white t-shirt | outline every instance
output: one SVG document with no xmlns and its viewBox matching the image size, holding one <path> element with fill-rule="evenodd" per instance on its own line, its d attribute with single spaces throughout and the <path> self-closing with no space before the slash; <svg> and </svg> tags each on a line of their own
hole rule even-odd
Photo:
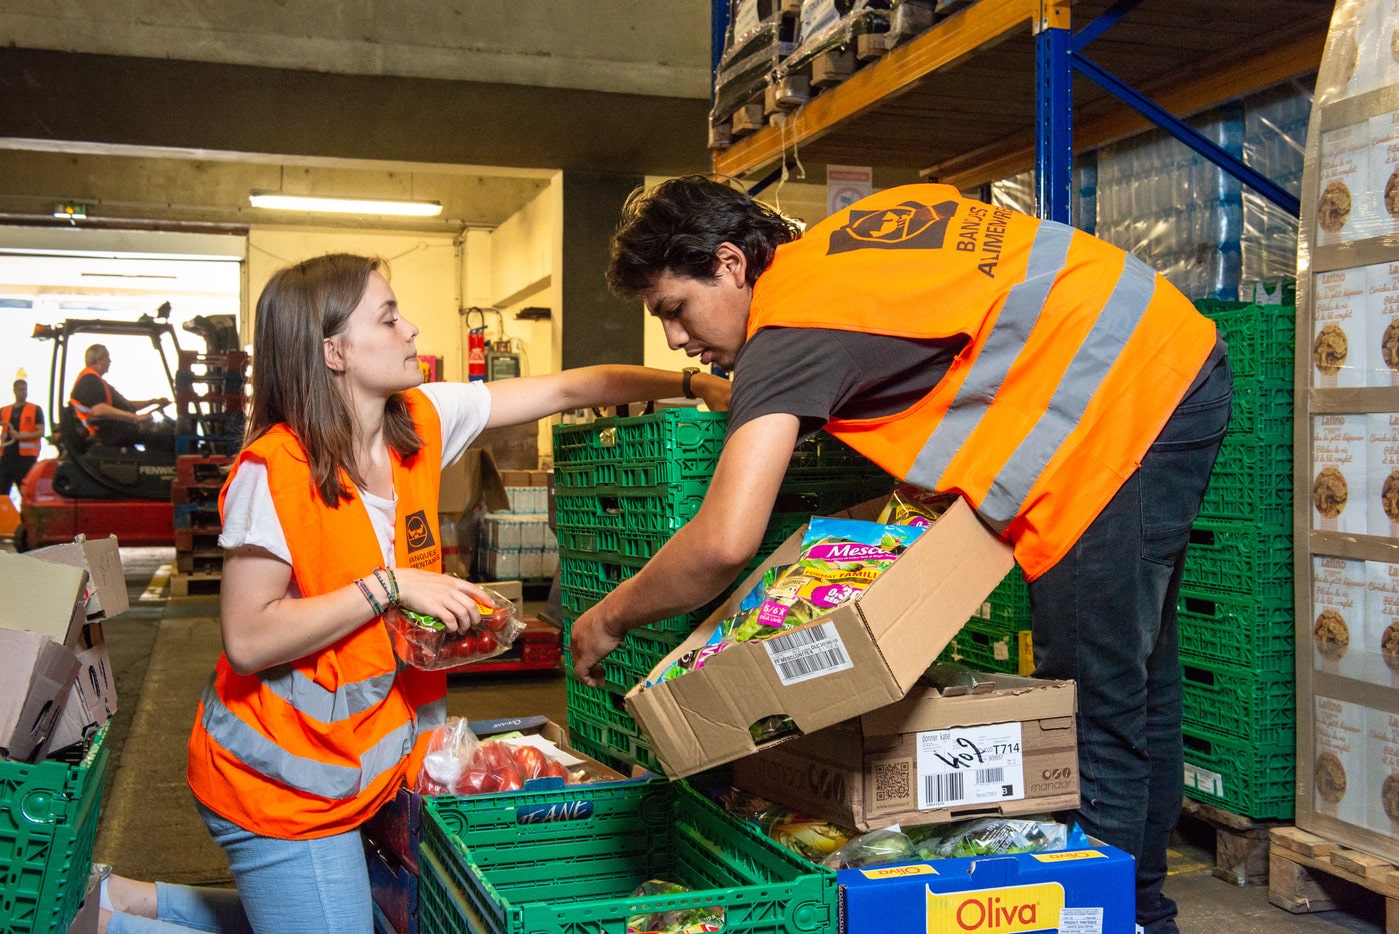
<svg viewBox="0 0 1399 934">
<path fill-rule="evenodd" d="M 248 544 L 260 547 L 291 565 L 290 552 L 268 487 L 265 464 L 250 459 L 238 468 L 225 496 L 223 525 L 219 540 L 220 547 L 229 549 Z M 424 384 L 421 389 L 437 410 L 442 426 L 442 466 L 453 463 L 483 431 L 490 414 L 491 398 L 484 382 L 442 382 Z M 394 565 L 395 514 L 397 498 L 387 499 L 362 491 L 358 491 L 365 504 L 387 566 Z"/>
</svg>

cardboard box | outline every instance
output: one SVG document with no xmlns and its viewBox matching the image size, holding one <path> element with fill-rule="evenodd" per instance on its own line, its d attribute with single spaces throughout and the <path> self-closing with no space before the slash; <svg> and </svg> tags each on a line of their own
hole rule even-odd
<svg viewBox="0 0 1399 934">
<path fill-rule="evenodd" d="M 418 846 L 423 796 L 405 788 L 363 825 L 363 834 L 379 851 L 388 855 L 415 874 L 418 870 Z M 567 766 L 572 769 L 581 768 L 601 780 L 582 785 L 569 786 L 584 793 L 587 787 L 606 787 L 618 782 L 634 780 L 569 746 L 567 731 L 546 717 L 534 716 L 471 721 L 468 725 L 478 737 L 483 738 L 516 731 L 529 735 L 538 736 L 581 764 Z M 560 779 L 543 777 L 526 782 L 524 791 L 556 790 L 565 787 Z"/>
<path fill-rule="evenodd" d="M 117 702 L 115 684 L 101 623 L 90 623 L 85 629 L 82 647 L 76 654 L 79 665 L 77 677 L 68 693 L 57 721 L 43 750 L 44 756 L 80 741 L 108 723 L 117 710 Z"/>
<path fill-rule="evenodd" d="M 0 628 L 0 754 L 16 761 L 33 761 L 48 739 L 77 676 L 80 663 L 73 652 L 46 635 L 27 631 Z"/>
<path fill-rule="evenodd" d="M 1367 417 L 1362 414 L 1325 414 L 1314 416 L 1312 422 L 1313 469 L 1311 506 L 1312 528 L 1317 530 L 1367 534 Z"/>
<path fill-rule="evenodd" d="M 1364 706 L 1317 694 L 1315 698 L 1312 753 L 1312 806 L 1315 812 L 1358 827 L 1366 826 L 1367 791 L 1366 736 L 1368 724 L 1368 710 Z"/>
<path fill-rule="evenodd" d="M 469 448 L 459 460 L 443 468 L 439 488 L 439 514 L 459 515 L 483 505 L 487 511 L 503 511 L 509 508 L 509 499 L 491 451 L 483 448 Z"/>
<path fill-rule="evenodd" d="M 84 568 L 41 560 L 28 555 L 0 552 L 0 592 L 6 596 L 0 609 L 0 628 L 40 633 L 65 646 L 76 649 L 86 618 L 84 600 L 89 576 Z"/>
<path fill-rule="evenodd" d="M 102 875 L 94 868 L 89 873 L 83 897 L 76 914 L 67 930 L 67 934 L 97 934 L 99 918 L 99 892 Z"/>
<path fill-rule="evenodd" d="M 733 763 L 735 786 L 836 824 L 867 831 L 895 823 L 904 827 L 980 817 L 1034 814 L 1078 807 L 1080 803 L 1075 719 L 1076 691 L 1073 681 L 1045 681 L 998 674 L 969 692 L 963 687 L 942 695 L 932 688 L 916 687 L 901 701 Z"/>
<path fill-rule="evenodd" d="M 1347 677 L 1358 677 L 1364 669 L 1363 652 L 1358 644 L 1365 629 L 1365 618 L 1371 603 L 1384 601 L 1383 589 L 1399 588 L 1399 582 L 1391 585 L 1376 581 L 1372 588 L 1366 574 L 1376 571 L 1368 566 L 1373 563 L 1332 556 L 1314 555 L 1312 559 L 1312 588 L 1313 610 L 1310 645 L 1311 663 L 1315 670 L 1341 674 Z"/>
<path fill-rule="evenodd" d="M 959 499 L 861 595 L 814 622 L 764 642 L 735 645 L 711 657 L 703 668 L 647 689 L 638 684 L 626 696 L 626 708 L 641 726 L 667 775 L 681 777 L 752 754 L 757 748 L 749 732 L 750 725 L 767 717 L 786 714 L 807 734 L 898 701 L 915 686 L 920 675 L 1014 565 L 1010 545 L 984 526 L 966 501 Z M 652 670 L 655 675 L 684 654 L 704 644 L 719 623 L 733 612 L 769 566 L 791 564 L 799 555 L 804 527 L 788 539 L 708 620 Z M 876 519 L 885 502 L 881 497 L 848 510 L 841 516 L 868 521 Z"/>
<path fill-rule="evenodd" d="M 1316 276 L 1316 289 L 1311 372 L 1314 385 L 1320 388 L 1353 387 L 1365 386 L 1368 378 L 1368 364 L 1366 323 L 1369 282 L 1366 267 L 1329 271 Z"/>
<path fill-rule="evenodd" d="M 1088 848 L 988 857 L 972 857 L 838 871 L 841 893 L 843 934 L 871 931 L 927 932 L 981 932 L 985 934 L 1017 934 L 1021 932 L 1100 932 L 1104 934 L 1131 934 L 1135 928 L 1135 863 L 1129 854 L 1105 844 L 1093 843 Z"/>
<path fill-rule="evenodd" d="M 129 599 L 117 539 L 115 535 L 102 539 L 89 539 L 80 535 L 75 541 L 33 550 L 26 553 L 30 557 L 83 569 L 88 572 L 86 619 L 91 622 L 113 617 L 129 609 Z"/>
</svg>

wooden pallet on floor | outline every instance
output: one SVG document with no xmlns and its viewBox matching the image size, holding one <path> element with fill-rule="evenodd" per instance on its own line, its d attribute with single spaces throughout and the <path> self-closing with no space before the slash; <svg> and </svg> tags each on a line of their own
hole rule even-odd
<svg viewBox="0 0 1399 934">
<path fill-rule="evenodd" d="M 1215 865 L 1213 876 L 1239 886 L 1266 885 L 1269 878 L 1269 839 L 1272 831 L 1285 825 L 1280 821 L 1258 820 L 1234 814 L 1218 807 L 1186 797 L 1182 804 L 1182 817 L 1206 824 L 1215 831 Z"/>
<path fill-rule="evenodd" d="M 1388 861 L 1332 842 L 1320 836 L 1292 827 L 1272 830 L 1270 851 L 1269 902 L 1292 913 L 1307 913 L 1347 907 L 1353 902 L 1353 895 L 1347 895 L 1341 882 L 1362 887 L 1385 897 L 1385 934 L 1399 934 L 1399 867 Z"/>
<path fill-rule="evenodd" d="M 221 573 L 216 574 L 204 573 L 188 574 L 172 573 L 169 580 L 170 588 L 170 596 L 175 597 L 208 596 L 220 594 Z"/>
</svg>

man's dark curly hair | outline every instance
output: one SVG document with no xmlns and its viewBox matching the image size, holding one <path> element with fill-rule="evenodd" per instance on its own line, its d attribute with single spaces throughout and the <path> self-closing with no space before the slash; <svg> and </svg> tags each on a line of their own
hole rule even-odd
<svg viewBox="0 0 1399 934">
<path fill-rule="evenodd" d="M 771 263 L 777 246 L 801 236 L 798 225 L 741 191 L 707 177 L 698 175 L 666 180 L 648 191 L 638 188 L 628 199 L 612 239 L 607 278 L 611 291 L 620 298 L 633 298 L 650 286 L 663 271 L 700 280 L 715 275 L 715 252 L 720 243 L 727 241 L 739 247 L 747 258 L 747 284 L 752 285 Z"/>
</svg>

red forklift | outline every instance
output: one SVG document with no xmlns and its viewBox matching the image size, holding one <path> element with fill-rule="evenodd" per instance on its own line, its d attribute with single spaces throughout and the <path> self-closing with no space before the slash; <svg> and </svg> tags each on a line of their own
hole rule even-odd
<svg viewBox="0 0 1399 934">
<path fill-rule="evenodd" d="M 106 336 L 147 337 L 169 388 L 167 398 L 177 399 L 177 368 L 182 355 L 174 326 L 168 320 L 171 308 L 168 302 L 161 304 L 155 316 L 143 315 L 135 321 L 76 319 L 35 327 L 34 338 L 54 341 L 50 375 L 49 412 L 58 414 L 55 433 L 49 440 L 60 450 L 57 457 L 39 461 L 22 481 L 20 524 L 13 535 L 16 552 L 74 540 L 79 533 L 94 538 L 115 534 L 123 546 L 174 546 L 175 538 L 171 489 L 176 476 L 177 450 L 148 450 L 141 446 L 112 446 L 96 443 L 81 424 L 67 399 L 72 381 L 83 367 L 82 355 L 87 346 Z M 198 317 L 184 325 L 184 329 L 203 338 L 207 345 L 237 343 L 231 316 Z M 198 432 L 200 420 L 181 417 L 176 432 Z"/>
</svg>

